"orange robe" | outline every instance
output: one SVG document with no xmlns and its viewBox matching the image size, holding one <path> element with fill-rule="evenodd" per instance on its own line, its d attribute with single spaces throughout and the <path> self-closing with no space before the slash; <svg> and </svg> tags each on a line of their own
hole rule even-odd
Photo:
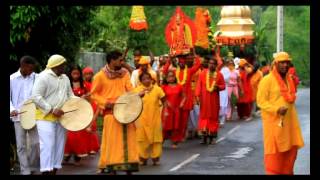
<svg viewBox="0 0 320 180">
<path fill-rule="evenodd" d="M 282 95 L 280 93 L 280 88 L 278 84 L 277 80 L 273 74 L 269 72 L 261 81 L 258 87 L 257 98 L 257 105 L 260 107 L 263 125 L 264 152 L 265 156 L 264 160 L 265 162 L 265 169 L 267 174 L 293 174 L 293 168 L 297 153 L 297 149 L 298 149 L 304 146 L 303 138 L 301 132 L 296 109 L 295 104 L 286 102 Z M 278 125 L 280 121 L 280 117 L 277 113 L 278 109 L 282 106 L 287 106 L 288 110 L 283 118 L 283 128 Z"/>
<path fill-rule="evenodd" d="M 214 92 L 209 92 L 206 88 L 206 76 L 208 72 L 208 68 L 204 70 L 200 73 L 196 88 L 195 95 L 199 97 L 200 101 L 200 107 L 199 124 L 198 128 L 200 132 L 201 132 L 205 131 L 207 134 L 217 136 L 217 134 L 219 126 L 219 114 L 220 104 L 219 91 L 225 89 L 225 82 L 223 76 L 220 72 L 217 71 L 216 82 L 215 82 L 218 87 L 218 89 L 213 91 Z M 211 76 L 208 82 L 212 83 L 213 82 L 213 78 Z"/>
<path fill-rule="evenodd" d="M 100 157 L 98 167 L 102 169 L 106 168 L 110 170 L 123 170 L 138 171 L 139 161 L 139 157 L 137 144 L 136 139 L 136 129 L 133 123 L 126 125 L 119 123 L 114 117 L 111 111 L 105 111 L 103 127 L 102 138 L 102 142 L 100 152 Z M 103 70 L 102 70 L 94 76 L 91 93 L 91 98 L 96 102 L 100 109 L 105 109 L 106 102 L 115 102 L 118 97 L 129 91 L 133 90 L 128 72 L 121 78 L 109 79 Z"/>
<path fill-rule="evenodd" d="M 250 82 L 252 89 L 252 100 L 255 101 L 256 99 L 257 92 L 258 88 L 258 86 L 260 82 L 263 77 L 263 73 L 259 70 L 258 70 L 251 76 L 250 81 Z"/>
</svg>

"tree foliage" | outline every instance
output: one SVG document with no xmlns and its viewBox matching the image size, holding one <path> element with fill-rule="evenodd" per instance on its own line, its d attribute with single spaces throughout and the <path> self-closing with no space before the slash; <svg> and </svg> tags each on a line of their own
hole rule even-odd
<svg viewBox="0 0 320 180">
<path fill-rule="evenodd" d="M 51 54 L 60 53 L 73 62 L 78 52 L 85 51 L 108 52 L 115 49 L 123 50 L 128 47 L 129 27 L 129 22 L 131 14 L 131 6 L 96 6 L 94 7 L 76 6 L 10 6 L 10 44 L 11 42 L 10 57 L 11 60 L 16 60 L 23 55 L 28 54 L 34 56 L 39 60 L 43 67 Z M 284 11 L 284 50 L 289 52 L 293 58 L 293 62 L 301 79 L 307 84 L 310 78 L 310 6 L 285 6 Z M 276 52 L 276 33 L 277 15 L 276 6 L 251 6 L 251 16 L 256 24 L 254 28 L 255 32 L 255 48 L 249 48 L 245 49 L 245 53 L 249 54 L 257 50 L 258 60 L 272 62 L 272 53 Z M 145 6 L 145 13 L 149 27 L 147 32 L 148 36 L 147 41 L 148 48 L 156 55 L 168 53 L 169 49 L 166 43 L 164 34 L 166 26 L 175 11 L 176 6 Z M 218 30 L 216 25 L 220 19 L 221 6 L 203 6 L 208 9 L 211 15 L 212 21 L 210 28 L 213 33 Z M 195 16 L 196 6 L 181 6 L 182 10 L 193 20 Z M 238 52 L 239 47 L 235 46 L 221 49 L 221 53 L 225 54 L 231 47 L 234 52 Z M 131 56 L 133 51 L 131 50 L 128 55 Z"/>
<path fill-rule="evenodd" d="M 310 6 L 284 6 L 284 50 L 290 53 L 291 55 L 298 74 L 304 85 L 309 85 L 310 75 Z M 261 16 L 261 22 L 266 25 L 265 30 L 266 42 L 264 43 L 268 44 L 269 49 L 268 51 L 272 52 L 276 52 L 276 41 L 277 31 L 276 27 L 277 21 L 277 10 L 276 6 L 269 6 Z"/>
<path fill-rule="evenodd" d="M 94 17 L 94 11 L 97 7 L 63 6 L 10 6 L 10 42 L 11 44 L 10 59 L 17 61 L 22 56 L 26 54 L 32 55 L 38 59 L 41 66 L 44 67 L 49 56 L 56 53 L 65 56 L 69 61 L 73 61 L 79 51 L 81 39 L 80 40 L 81 34 L 90 33 L 89 25 L 92 17 Z"/>
</svg>

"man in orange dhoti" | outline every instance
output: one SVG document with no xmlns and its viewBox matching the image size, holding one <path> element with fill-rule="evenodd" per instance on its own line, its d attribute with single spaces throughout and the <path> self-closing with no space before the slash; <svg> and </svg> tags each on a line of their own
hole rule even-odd
<svg viewBox="0 0 320 180">
<path fill-rule="evenodd" d="M 263 122 L 264 156 L 265 170 L 267 174 L 293 174 L 294 163 L 296 158 L 298 149 L 304 146 L 303 140 L 295 106 L 295 101 L 296 97 L 295 92 L 295 85 L 293 80 L 288 73 L 289 65 L 291 59 L 288 53 L 284 52 L 280 52 L 275 56 L 273 69 L 271 70 L 269 74 L 262 79 L 259 85 L 257 95 L 257 104 L 260 108 Z"/>
<path fill-rule="evenodd" d="M 115 120 L 112 111 L 114 103 L 118 97 L 133 89 L 130 81 L 129 72 L 125 69 L 121 67 L 122 55 L 120 52 L 114 51 L 107 54 L 107 65 L 99 72 L 95 75 L 92 86 L 91 97 L 97 104 L 99 109 L 104 110 L 104 119 L 100 153 L 100 157 L 98 165 L 99 173 L 102 173 L 106 169 L 107 169 L 114 174 L 118 170 L 126 171 L 129 175 L 131 171 L 138 171 L 139 161 L 139 157 L 136 138 L 136 129 L 134 124 L 132 123 L 124 125 Z"/>
</svg>

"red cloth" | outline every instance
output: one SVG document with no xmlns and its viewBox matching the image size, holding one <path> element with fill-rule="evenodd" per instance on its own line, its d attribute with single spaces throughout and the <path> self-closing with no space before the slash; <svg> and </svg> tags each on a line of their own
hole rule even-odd
<svg viewBox="0 0 320 180">
<path fill-rule="evenodd" d="M 83 74 L 88 73 L 94 73 L 93 69 L 92 68 L 88 66 L 89 67 L 85 67 L 82 72 Z"/>
<path fill-rule="evenodd" d="M 100 148 L 100 144 L 99 139 L 97 132 L 97 119 L 93 120 L 91 128 L 92 130 L 92 132 L 89 132 L 88 135 L 88 151 L 91 152 L 91 151 L 98 152 Z M 92 87 L 92 83 L 90 82 L 84 81 L 84 86 L 90 91 Z M 97 109 L 97 105 L 96 103 L 92 101 L 91 104 L 92 107 L 94 112 L 95 113 Z"/>
<path fill-rule="evenodd" d="M 243 96 L 239 96 L 238 103 L 249 103 L 253 102 L 252 95 L 252 89 L 250 81 L 250 77 L 248 77 L 247 73 L 244 71 L 240 70 L 240 79 L 242 86 L 242 88 Z"/>
<path fill-rule="evenodd" d="M 186 82 L 183 86 L 183 91 L 186 97 L 186 99 L 183 107 L 182 110 L 181 126 L 179 134 L 180 134 L 180 139 L 184 139 L 188 123 L 189 116 L 190 112 L 193 108 L 194 104 L 193 97 L 192 84 L 192 76 L 197 72 L 201 65 L 201 62 L 199 57 L 196 57 L 194 64 L 191 68 L 188 68 L 187 73 L 187 77 Z M 170 66 L 170 62 L 168 60 L 167 62 L 163 68 L 163 73 L 166 75 L 168 72 Z M 179 78 L 182 79 L 183 79 L 184 71 L 182 70 L 180 70 Z M 174 73 L 176 73 L 175 71 L 174 69 Z"/>
<path fill-rule="evenodd" d="M 162 88 L 166 95 L 166 99 L 168 103 L 170 103 L 173 108 L 167 107 L 163 109 L 162 114 L 163 134 L 164 139 L 171 139 L 171 141 L 175 142 L 179 142 L 182 140 L 180 134 L 181 125 L 181 121 L 182 115 L 181 117 L 182 110 L 179 106 L 182 100 L 183 87 L 180 85 L 173 86 L 167 85 L 163 85 Z M 167 112 L 167 116 L 165 115 Z"/>
<path fill-rule="evenodd" d="M 186 134 L 187 127 L 190 113 L 190 110 L 182 110 L 181 126 L 181 127 L 179 131 L 180 139 L 183 140 L 185 138 Z"/>
<path fill-rule="evenodd" d="M 295 84 L 295 89 L 297 92 L 297 88 L 300 82 L 299 78 L 294 67 L 290 67 L 288 71 L 288 72 L 291 76 Z"/>
<path fill-rule="evenodd" d="M 208 72 L 207 68 L 200 73 L 195 93 L 197 97 L 198 96 L 200 100 L 200 107 L 199 124 L 198 129 L 201 131 L 208 131 L 209 134 L 215 133 L 218 131 L 219 123 L 218 125 L 219 119 L 219 114 L 220 104 L 219 91 L 224 90 L 225 88 L 225 82 L 223 76 L 220 72 L 217 72 L 217 76 L 215 82 L 218 88 L 212 92 L 209 92 L 206 88 L 206 76 Z M 211 76 L 209 80 L 211 84 L 213 82 L 213 78 Z"/>
<path fill-rule="evenodd" d="M 196 57 L 196 59 L 194 65 L 190 68 L 188 68 L 187 73 L 187 77 L 186 82 L 183 86 L 183 90 L 185 94 L 186 98 L 186 101 L 183 108 L 185 110 L 189 110 L 189 111 L 193 109 L 193 93 L 191 84 L 192 80 L 192 76 L 197 72 L 201 65 L 201 62 L 199 57 Z M 169 61 L 168 61 L 163 68 L 163 73 L 167 75 L 168 71 L 170 65 Z M 179 78 L 182 79 L 183 79 L 184 71 L 181 69 L 180 71 Z M 174 72 L 175 74 L 175 71 Z"/>
<path fill-rule="evenodd" d="M 67 132 L 67 137 L 65 147 L 65 152 L 64 150 L 65 155 L 69 155 L 74 154 L 78 156 L 86 156 L 90 151 L 94 151 L 97 152 L 97 143 L 99 147 L 99 142 L 97 139 L 98 137 L 91 138 L 93 137 L 92 133 L 87 132 L 86 129 L 79 131 L 76 132 L 70 131 Z M 73 88 L 73 91 L 75 95 L 80 97 L 90 91 L 89 90 L 85 85 L 85 88 L 77 87 L 79 88 Z"/>
<path fill-rule="evenodd" d="M 74 132 L 72 131 L 68 131 L 67 134 L 66 142 L 65 147 L 65 152 L 64 150 L 65 155 L 69 155 L 74 154 L 78 156 L 84 156 L 88 154 L 88 150 L 87 141 L 88 133 L 85 129 L 83 130 Z M 86 88 L 83 88 L 79 87 L 77 88 L 73 88 L 73 92 L 75 95 L 80 97 L 88 92 Z"/>
<path fill-rule="evenodd" d="M 249 117 L 251 115 L 252 107 L 252 103 L 237 103 L 237 110 L 239 118 L 241 119 L 245 117 Z"/>
</svg>

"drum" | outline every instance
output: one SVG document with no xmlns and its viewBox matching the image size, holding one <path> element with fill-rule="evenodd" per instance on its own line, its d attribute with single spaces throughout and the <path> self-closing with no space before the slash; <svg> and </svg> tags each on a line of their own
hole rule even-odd
<svg viewBox="0 0 320 180">
<path fill-rule="evenodd" d="M 28 130 L 32 129 L 36 124 L 35 115 L 36 117 L 36 106 L 33 102 L 32 100 L 28 100 L 26 101 L 25 101 L 21 108 L 19 113 L 20 117 L 20 122 L 23 129 Z"/>
<path fill-rule="evenodd" d="M 77 98 L 71 98 L 67 101 L 66 102 L 61 109 L 66 113 L 61 117 L 60 122 L 62 126 L 66 129 L 70 131 L 79 131 L 84 129 L 89 126 L 93 118 L 93 110 L 90 103 L 86 100 L 85 99 L 76 97 Z"/>
<path fill-rule="evenodd" d="M 133 122 L 136 120 L 137 120 L 141 113 L 143 108 L 143 103 L 141 97 L 136 93 L 126 93 L 118 98 L 115 103 L 113 109 L 113 114 L 116 120 L 122 124 L 128 124 Z"/>
</svg>

